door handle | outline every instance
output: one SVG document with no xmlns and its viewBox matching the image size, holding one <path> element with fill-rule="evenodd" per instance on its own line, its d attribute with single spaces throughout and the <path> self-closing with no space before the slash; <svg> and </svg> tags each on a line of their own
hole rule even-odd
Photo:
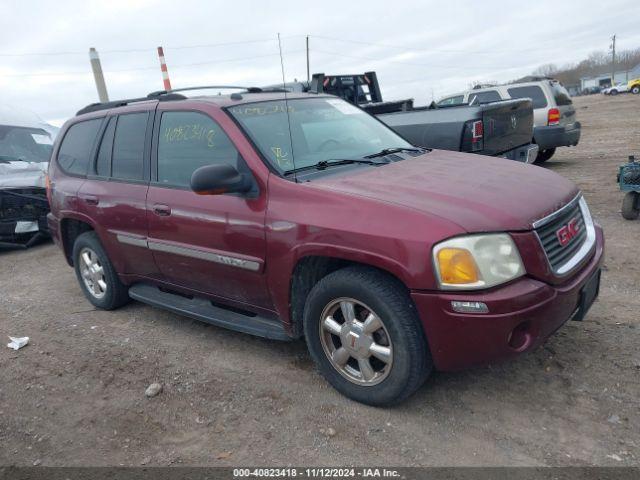
<svg viewBox="0 0 640 480">
<path fill-rule="evenodd" d="M 153 206 L 153 210 L 156 215 L 163 216 L 169 216 L 171 213 L 171 209 L 169 206 L 160 204 L 156 204 Z"/>
<path fill-rule="evenodd" d="M 89 195 L 88 195 L 81 196 L 82 199 L 86 204 L 91 205 L 98 205 L 99 203 L 99 199 L 97 196 Z"/>
</svg>

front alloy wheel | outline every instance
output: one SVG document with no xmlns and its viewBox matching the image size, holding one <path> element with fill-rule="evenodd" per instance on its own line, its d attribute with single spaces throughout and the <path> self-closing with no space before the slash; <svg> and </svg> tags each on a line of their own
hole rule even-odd
<svg viewBox="0 0 640 480">
<path fill-rule="evenodd" d="M 344 377 L 350 381 L 359 385 L 370 386 L 380 383 L 387 377 L 391 369 L 393 361 L 393 349 L 389 335 L 381 319 L 373 310 L 363 303 L 351 298 L 339 298 L 328 304 L 322 312 L 320 326 L 320 338 L 323 349 L 333 367 Z"/>
<path fill-rule="evenodd" d="M 340 269 L 328 274 L 315 284 L 306 299 L 303 320 L 305 337 L 310 354 L 322 375 L 341 393 L 354 400 L 371 405 L 384 406 L 395 404 L 410 396 L 425 380 L 434 367 L 419 317 L 407 290 L 397 279 L 386 273 L 370 267 L 354 265 Z"/>
</svg>

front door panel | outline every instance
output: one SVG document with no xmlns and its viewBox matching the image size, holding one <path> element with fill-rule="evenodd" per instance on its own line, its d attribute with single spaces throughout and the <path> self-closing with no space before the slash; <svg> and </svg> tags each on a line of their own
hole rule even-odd
<svg viewBox="0 0 640 480">
<path fill-rule="evenodd" d="M 175 285 L 246 304 L 268 309 L 272 308 L 264 273 L 266 246 L 264 225 L 266 209 L 266 192 L 258 190 L 251 196 L 235 194 L 213 195 L 197 195 L 189 188 L 192 172 L 201 166 L 219 163 L 225 163 L 251 174 L 241 155 L 214 116 L 200 112 L 172 110 L 170 105 L 161 105 L 158 109 L 154 138 L 152 182 L 147 196 L 148 242 L 158 267 L 167 280 Z"/>
</svg>

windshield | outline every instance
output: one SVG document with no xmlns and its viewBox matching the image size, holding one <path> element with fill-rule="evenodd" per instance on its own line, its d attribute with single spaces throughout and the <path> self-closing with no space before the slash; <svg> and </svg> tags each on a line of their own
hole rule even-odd
<svg viewBox="0 0 640 480">
<path fill-rule="evenodd" d="M 276 169 L 282 172 L 312 166 L 324 161 L 334 160 L 357 159 L 380 152 L 384 149 L 405 148 L 413 147 L 387 127 L 368 114 L 341 99 L 322 97 L 289 100 L 288 105 L 291 128 L 291 134 L 289 130 L 285 102 L 281 100 L 246 104 L 227 109 L 241 125 L 262 153 Z"/>
<path fill-rule="evenodd" d="M 52 140 L 50 134 L 43 129 L 0 125 L 0 162 L 5 163 L 9 161 L 24 161 L 32 163 L 48 162 L 52 151 Z"/>
</svg>

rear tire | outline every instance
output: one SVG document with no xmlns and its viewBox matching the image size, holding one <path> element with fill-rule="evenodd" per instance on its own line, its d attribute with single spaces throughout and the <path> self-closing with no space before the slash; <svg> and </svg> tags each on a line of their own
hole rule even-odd
<svg viewBox="0 0 640 480">
<path fill-rule="evenodd" d="M 82 234 L 76 238 L 73 248 L 73 263 L 77 278 L 83 292 L 89 301 L 98 308 L 105 310 L 115 309 L 125 304 L 130 300 L 127 287 L 122 284 L 99 239 L 95 232 L 91 231 Z"/>
<path fill-rule="evenodd" d="M 631 93 L 635 94 L 639 94 L 640 92 L 640 86 L 633 86 L 631 90 Z"/>
<path fill-rule="evenodd" d="M 388 406 L 404 400 L 422 385 L 433 369 L 433 364 L 425 336 L 413 303 L 403 286 L 393 277 L 371 268 L 357 266 L 339 270 L 326 276 L 313 287 L 306 301 L 304 315 L 304 331 L 310 354 L 322 374 L 331 385 L 344 395 L 359 402 L 376 406 Z"/>
<path fill-rule="evenodd" d="M 622 208 L 621 212 L 624 219 L 629 220 L 633 220 L 637 219 L 640 215 L 639 203 L 638 199 L 640 196 L 637 192 L 627 192 L 623 199 Z"/>
<path fill-rule="evenodd" d="M 612 90 L 610 93 L 611 96 L 615 96 L 618 95 L 619 92 L 616 90 Z"/>
<path fill-rule="evenodd" d="M 538 153 L 534 163 L 539 164 L 546 162 L 548 160 L 555 154 L 556 148 L 552 148 L 550 149 L 540 150 Z"/>
</svg>

